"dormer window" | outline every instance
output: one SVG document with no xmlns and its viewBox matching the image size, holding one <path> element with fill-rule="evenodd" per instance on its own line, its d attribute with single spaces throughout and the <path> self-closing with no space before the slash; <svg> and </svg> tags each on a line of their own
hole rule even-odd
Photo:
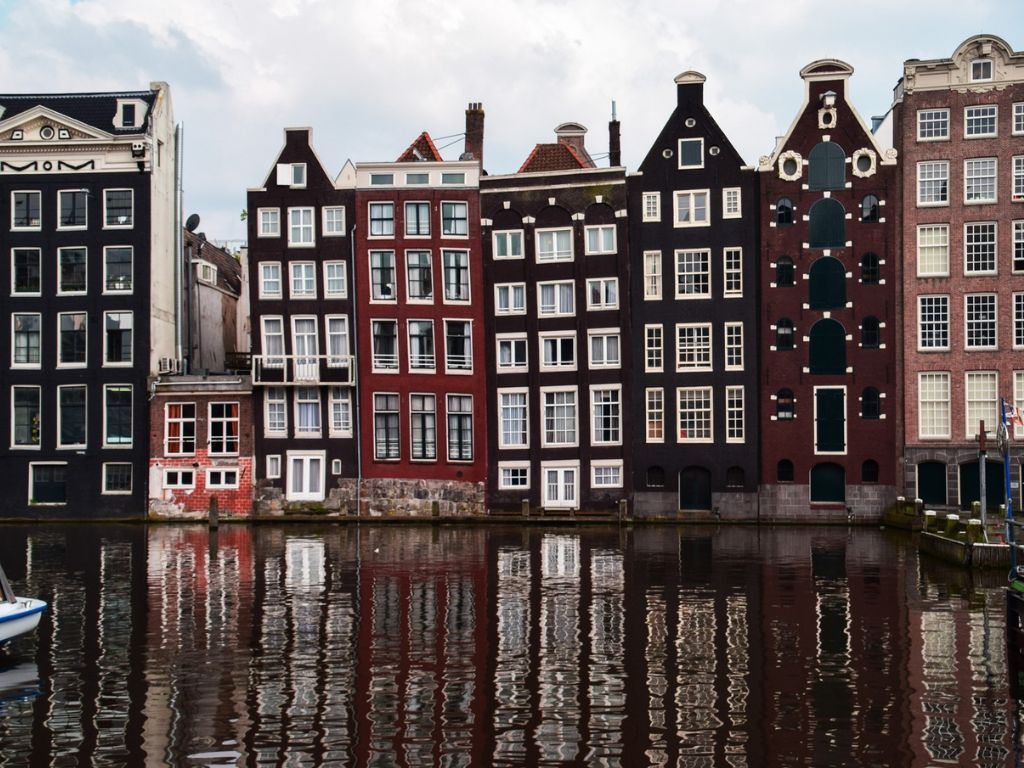
<svg viewBox="0 0 1024 768">
<path fill-rule="evenodd" d="M 277 165 L 277 181 L 278 185 L 293 187 L 306 187 L 306 163 L 282 163 Z"/>
<path fill-rule="evenodd" d="M 970 81 L 977 82 L 989 81 L 993 79 L 993 63 L 991 59 L 976 59 L 970 63 Z"/>
<path fill-rule="evenodd" d="M 206 283 L 212 285 L 216 285 L 217 279 L 217 266 L 201 260 L 196 262 L 197 277 L 200 282 Z"/>
<path fill-rule="evenodd" d="M 136 119 L 136 105 L 128 103 L 130 104 L 123 104 L 121 108 L 121 127 L 134 127 Z"/>
<path fill-rule="evenodd" d="M 114 127 L 117 129 L 134 129 L 140 127 L 145 110 L 145 103 L 135 99 L 125 99 L 123 100 L 118 100 L 115 114 L 113 120 Z"/>
</svg>

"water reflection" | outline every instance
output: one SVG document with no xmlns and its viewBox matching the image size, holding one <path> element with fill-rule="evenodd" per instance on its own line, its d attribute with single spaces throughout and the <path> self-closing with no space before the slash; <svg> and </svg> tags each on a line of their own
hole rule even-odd
<svg viewBox="0 0 1024 768">
<path fill-rule="evenodd" d="M 0 667 L 0 766 L 131 765 L 587 766 L 1010 765 L 1018 758 L 1019 706 L 1008 695 L 1001 583 L 920 561 L 909 539 L 869 530 L 690 528 L 585 529 L 253 526 L 208 531 L 201 527 L 3 527 L 0 558 L 19 591 L 51 602 L 36 635 L 15 640 Z"/>
</svg>

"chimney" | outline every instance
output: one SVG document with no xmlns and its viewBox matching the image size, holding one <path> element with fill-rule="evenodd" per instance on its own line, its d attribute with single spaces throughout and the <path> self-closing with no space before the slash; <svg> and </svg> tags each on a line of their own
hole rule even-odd
<svg viewBox="0 0 1024 768">
<path fill-rule="evenodd" d="M 614 99 L 612 102 L 612 118 L 609 124 L 609 165 L 613 167 L 621 166 L 620 124 L 616 116 L 616 105 Z"/>
<path fill-rule="evenodd" d="M 462 159 L 473 159 L 479 161 L 482 172 L 483 164 L 484 110 L 481 102 L 470 102 L 465 113 L 465 136 L 464 151 Z"/>
</svg>

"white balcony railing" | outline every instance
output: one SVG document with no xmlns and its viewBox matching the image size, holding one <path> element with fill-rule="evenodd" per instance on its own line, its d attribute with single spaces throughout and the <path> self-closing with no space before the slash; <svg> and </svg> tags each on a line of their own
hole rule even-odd
<svg viewBox="0 0 1024 768">
<path fill-rule="evenodd" d="M 343 385 L 354 384 L 355 366 L 355 358 L 351 355 L 252 355 L 252 371 L 253 383 L 259 385 L 294 385 L 298 386 L 324 384 Z"/>
</svg>

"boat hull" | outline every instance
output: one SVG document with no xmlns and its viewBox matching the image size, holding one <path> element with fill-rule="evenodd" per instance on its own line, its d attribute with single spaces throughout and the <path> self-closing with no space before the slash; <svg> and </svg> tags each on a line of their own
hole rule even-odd
<svg viewBox="0 0 1024 768">
<path fill-rule="evenodd" d="M 42 612 L 46 609 L 47 605 L 44 601 L 32 598 L 24 598 L 18 597 L 14 603 L 0 603 L 0 645 L 17 636 L 34 631 L 40 620 Z"/>
</svg>

